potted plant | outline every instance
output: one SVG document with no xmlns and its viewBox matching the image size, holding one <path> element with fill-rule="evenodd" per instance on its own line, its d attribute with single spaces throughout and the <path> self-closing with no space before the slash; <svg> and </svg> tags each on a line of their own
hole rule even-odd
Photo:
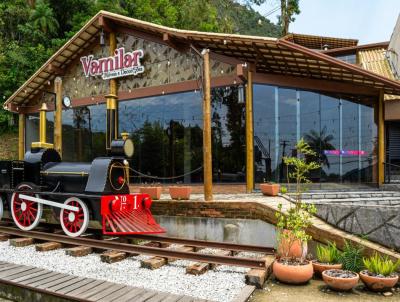
<svg viewBox="0 0 400 302">
<path fill-rule="evenodd" d="M 169 194 L 170 192 L 171 199 L 178 200 L 189 200 L 190 198 L 191 193 L 192 189 L 190 186 L 172 186 L 170 187 L 169 188 Z"/>
<path fill-rule="evenodd" d="M 354 288 L 357 284 L 359 280 L 359 275 L 356 273 L 351 271 L 339 269 L 329 269 L 331 270 L 326 270 L 322 272 L 322 277 L 325 283 L 331 288 L 335 290 L 342 291 L 348 291 Z"/>
<path fill-rule="evenodd" d="M 301 194 L 303 190 L 302 184 L 309 182 L 307 178 L 309 171 L 320 167 L 316 162 L 306 162 L 306 156 L 310 154 L 314 154 L 309 145 L 302 139 L 297 143 L 296 148 L 298 155 L 297 157 L 284 157 L 285 164 L 293 168 L 293 172 L 288 173 L 288 178 L 296 180 L 296 199 L 295 204 L 290 207 L 285 214 L 282 210 L 282 204 L 279 204 L 278 210 L 275 214 L 277 219 L 278 239 L 277 259 L 274 261 L 273 270 L 275 277 L 282 282 L 293 284 L 299 284 L 308 282 L 313 277 L 313 270 L 312 263 L 306 259 L 307 249 L 307 243 L 312 237 L 306 233 L 306 229 L 311 225 L 312 214 L 316 212 L 315 206 L 311 204 L 303 204 L 301 201 Z"/>
<path fill-rule="evenodd" d="M 318 276 L 322 276 L 322 272 L 326 270 L 335 269 L 341 269 L 343 265 L 339 262 L 340 260 L 340 251 L 336 248 L 336 243 L 332 242 L 328 242 L 327 246 L 320 244 L 317 245 L 316 252 L 317 260 L 313 261 L 313 265 L 314 273 Z"/>
<path fill-rule="evenodd" d="M 162 189 L 162 187 L 160 186 L 148 186 L 144 187 L 139 187 L 140 193 L 144 194 L 148 194 L 151 198 L 151 199 L 155 200 L 159 200 L 161 195 Z"/>
<path fill-rule="evenodd" d="M 263 194 L 263 195 L 270 196 L 277 196 L 280 190 L 280 185 L 276 183 L 270 182 L 260 183 L 260 189 Z"/>
<path fill-rule="evenodd" d="M 387 257 L 383 257 L 375 253 L 372 257 L 363 259 L 363 262 L 366 269 L 360 272 L 360 277 L 362 281 L 370 290 L 375 291 L 384 291 L 389 290 L 395 286 L 399 279 L 399 275 L 395 272 L 400 265 L 400 259 L 395 263 Z"/>
<path fill-rule="evenodd" d="M 326 270 L 322 272 L 322 277 L 325 283 L 331 288 L 335 290 L 344 291 L 350 290 L 356 286 L 359 280 L 359 275 L 356 273 L 359 272 L 363 266 L 362 259 L 362 254 L 363 250 L 361 247 L 351 244 L 347 241 L 345 241 L 343 252 L 340 254 L 339 259 L 343 269 L 334 269 Z"/>
</svg>

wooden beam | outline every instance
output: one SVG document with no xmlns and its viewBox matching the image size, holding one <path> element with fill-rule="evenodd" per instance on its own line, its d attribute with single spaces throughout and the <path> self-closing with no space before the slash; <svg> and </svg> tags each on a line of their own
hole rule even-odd
<svg viewBox="0 0 400 302">
<path fill-rule="evenodd" d="M 49 73 L 61 76 L 65 75 L 65 69 L 63 69 L 54 65 L 55 64 L 50 63 L 47 68 L 47 70 Z"/>
<path fill-rule="evenodd" d="M 245 73 L 244 66 L 241 64 L 237 64 L 236 67 L 236 76 L 242 80 L 243 81 L 247 81 Z"/>
<path fill-rule="evenodd" d="M 379 96 L 378 111 L 378 185 L 380 186 L 384 183 L 385 177 L 385 168 L 384 164 L 385 160 L 385 135 L 384 112 L 384 93 L 382 89 Z"/>
<path fill-rule="evenodd" d="M 58 76 L 54 81 L 54 91 L 56 94 L 56 103 L 54 119 L 54 145 L 55 149 L 60 155 L 62 158 L 62 103 L 62 79 Z"/>
<path fill-rule="evenodd" d="M 109 32 L 113 32 L 113 27 L 110 23 L 105 17 L 101 15 L 100 17 L 99 15 L 98 23 L 99 21 L 99 26 L 105 31 L 111 33 Z"/>
<path fill-rule="evenodd" d="M 368 87 L 361 85 L 356 85 L 351 83 L 347 83 L 336 81 L 331 80 L 315 79 L 303 77 L 299 77 L 287 75 L 282 75 L 270 73 L 256 73 L 254 76 L 254 82 L 257 83 L 289 87 L 310 90 L 329 92 L 354 95 L 366 96 L 379 97 L 379 90 Z"/>
<path fill-rule="evenodd" d="M 204 175 L 204 197 L 205 201 L 212 201 L 213 197 L 212 190 L 212 155 L 211 124 L 211 82 L 210 59 L 210 54 L 208 49 L 204 49 L 202 53 L 203 57 L 203 87 L 204 91 L 203 110 L 203 161 L 204 169 L 203 167 Z"/>
<path fill-rule="evenodd" d="M 246 109 L 245 116 L 246 120 L 245 124 L 246 130 L 246 192 L 251 193 L 254 188 L 254 140 L 253 117 L 253 73 L 249 68 L 247 72 L 246 98 Z"/>
<path fill-rule="evenodd" d="M 25 119 L 25 114 L 21 114 L 20 112 L 19 116 L 19 120 L 18 139 L 18 158 L 19 160 L 23 160 L 24 159 L 25 151 L 25 128 L 26 124 Z"/>
<path fill-rule="evenodd" d="M 167 33 L 163 33 L 163 42 L 172 48 L 180 52 L 187 52 L 190 48 L 190 46 L 189 45 L 178 41 L 172 37 Z"/>
</svg>

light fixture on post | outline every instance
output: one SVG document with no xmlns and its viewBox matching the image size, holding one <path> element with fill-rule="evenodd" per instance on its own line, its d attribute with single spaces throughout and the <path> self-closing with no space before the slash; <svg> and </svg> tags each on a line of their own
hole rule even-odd
<svg viewBox="0 0 400 302">
<path fill-rule="evenodd" d="M 104 31 L 105 30 L 101 29 L 100 36 L 100 46 L 103 47 L 105 46 L 105 42 Z"/>
</svg>

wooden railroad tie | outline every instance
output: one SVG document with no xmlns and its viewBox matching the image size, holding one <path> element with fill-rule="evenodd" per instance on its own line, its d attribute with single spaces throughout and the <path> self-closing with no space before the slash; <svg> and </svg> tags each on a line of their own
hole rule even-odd
<svg viewBox="0 0 400 302">
<path fill-rule="evenodd" d="M 148 259 L 144 260 L 141 261 L 141 267 L 154 270 L 159 268 L 167 264 L 168 263 L 173 262 L 180 259 L 176 258 L 167 258 L 161 257 L 155 256 L 157 257 L 152 257 Z M 190 246 L 185 246 L 181 247 L 177 247 L 176 251 L 183 252 L 192 252 L 196 249 L 195 248 Z"/>
<path fill-rule="evenodd" d="M 197 263 L 192 264 L 186 268 L 186 272 L 187 274 L 196 275 L 200 275 L 206 273 L 208 270 L 213 269 L 217 266 L 218 266 L 218 264 L 210 263 L 199 262 Z M 218 257 L 219 256 L 232 256 L 232 252 L 228 250 L 221 250 L 217 252 Z"/>
<path fill-rule="evenodd" d="M 67 249 L 66 250 L 66 255 L 67 255 L 75 257 L 82 257 L 91 254 L 93 250 L 91 247 L 82 246 L 79 246 Z"/>
<path fill-rule="evenodd" d="M 127 253 L 113 250 L 109 250 L 101 254 L 100 257 L 101 261 L 107 263 L 111 264 L 117 262 L 121 261 L 127 258 Z"/>
<path fill-rule="evenodd" d="M 25 247 L 33 244 L 34 243 L 34 239 L 32 238 L 25 237 L 23 238 L 14 238 L 9 240 L 10 245 L 14 247 Z"/>
<path fill-rule="evenodd" d="M 4 242 L 9 240 L 10 239 L 10 235 L 6 234 L 0 234 L 0 242 Z"/>
<path fill-rule="evenodd" d="M 265 269 L 252 269 L 247 272 L 245 277 L 245 281 L 247 285 L 251 285 L 255 286 L 260 289 L 262 288 L 266 280 L 268 279 L 272 272 L 272 265 L 275 259 L 275 257 L 271 255 L 269 255 L 264 257 L 265 261 Z"/>
<path fill-rule="evenodd" d="M 58 242 L 47 242 L 39 244 L 35 245 L 36 251 L 40 252 L 44 252 L 49 251 L 60 249 L 62 246 L 62 244 Z"/>
</svg>

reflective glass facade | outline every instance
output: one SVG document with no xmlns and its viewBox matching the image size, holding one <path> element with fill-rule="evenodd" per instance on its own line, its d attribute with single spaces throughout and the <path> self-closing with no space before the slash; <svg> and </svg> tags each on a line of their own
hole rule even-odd
<svg viewBox="0 0 400 302">
<path fill-rule="evenodd" d="M 295 155 L 295 143 L 303 137 L 311 146 L 317 154 L 313 160 L 320 162 L 321 168 L 311 173 L 310 177 L 314 183 L 370 183 L 376 181 L 376 145 L 377 129 L 374 119 L 374 109 L 369 106 L 313 92 L 265 85 L 255 84 L 253 89 L 255 181 L 259 183 L 265 180 L 279 182 L 287 182 L 287 169 L 283 162 L 283 157 Z M 137 171 L 131 175 L 133 182 L 188 183 L 201 183 L 203 179 L 202 94 L 196 91 L 185 92 L 123 101 L 119 101 L 119 131 L 129 133 L 135 143 L 135 153 L 130 166 Z M 244 88 L 240 86 L 212 88 L 212 146 L 213 182 L 245 183 L 246 171 L 245 164 L 246 152 L 245 129 L 245 103 Z M 67 161 L 90 161 L 95 157 L 105 155 L 106 109 L 105 104 L 80 107 L 63 111 L 63 159 Z M 32 141 L 38 141 L 39 125 L 38 114 L 27 115 L 26 145 L 28 149 Z M 48 112 L 47 142 L 53 142 L 53 129 L 54 113 Z"/>
<path fill-rule="evenodd" d="M 264 85 L 254 85 L 254 104 L 255 166 L 255 182 L 261 182 L 268 180 L 283 182 L 287 182 L 286 169 L 282 157 L 295 155 L 295 144 L 301 137 L 307 141 L 317 154 L 314 160 L 320 163 L 321 168 L 311 173 L 310 177 L 313 182 L 321 183 L 334 182 L 350 182 L 369 183 L 375 181 L 374 168 L 377 130 L 374 118 L 374 111 L 372 107 L 312 92 Z"/>
</svg>

